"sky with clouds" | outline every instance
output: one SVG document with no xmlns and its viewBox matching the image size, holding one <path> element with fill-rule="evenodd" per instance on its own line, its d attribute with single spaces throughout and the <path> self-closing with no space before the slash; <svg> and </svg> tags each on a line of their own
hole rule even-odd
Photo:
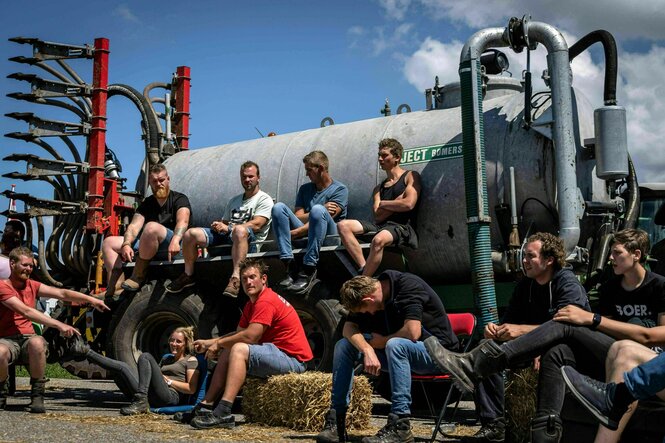
<svg viewBox="0 0 665 443">
<path fill-rule="evenodd" d="M 4 4 L 0 43 L 0 56 L 29 55 L 30 47 L 6 41 L 18 35 L 74 44 L 92 43 L 95 37 L 110 38 L 110 83 L 128 84 L 140 90 L 153 81 L 167 82 L 179 64 L 192 67 L 191 146 L 196 148 L 255 138 L 272 131 L 283 133 L 318 127 L 322 118 L 329 116 L 339 123 L 377 117 L 387 98 L 394 109 L 407 102 L 414 111 L 425 108 L 423 92 L 439 76 L 442 83 L 457 81 L 459 53 L 464 42 L 479 28 L 505 26 L 511 16 L 532 15 L 532 19 L 552 24 L 562 31 L 570 45 L 591 30 L 606 29 L 615 36 L 619 50 L 618 103 L 628 109 L 629 146 L 642 182 L 665 181 L 665 157 L 661 141 L 665 139 L 665 93 L 662 80 L 665 67 L 665 11 L 660 0 L 607 0 L 596 2 L 529 0 L 508 0 L 479 2 L 444 0 L 341 0 L 334 2 L 248 0 L 244 2 L 202 0 L 197 2 L 88 0 L 85 5 L 69 0 L 54 2 L 28 0 Z M 117 152 L 131 182 L 137 173 L 142 150 L 138 113 L 127 103 L 115 98 L 109 102 L 107 143 Z M 573 61 L 574 86 L 582 90 L 594 105 L 601 105 L 604 62 L 599 44 Z M 0 110 L 3 114 L 17 111 L 34 112 L 62 120 L 72 119 L 67 113 L 44 114 L 38 107 L 4 97 L 8 92 L 27 91 L 27 84 L 4 78 L 11 72 L 36 72 L 27 65 L 2 63 Z M 25 143 L 4 138 L 2 152 L 34 152 Z M 2 133 L 25 130 L 25 124 L 6 118 L 0 119 Z M 510 55 L 512 75 L 519 76 L 525 63 L 525 54 Z M 535 78 L 546 65 L 542 48 L 531 58 Z M 90 78 L 90 63 L 80 61 L 71 63 L 86 78 Z M 2 162 L 1 173 L 20 169 L 19 164 Z M 36 185 L 20 183 L 20 190 L 32 192 Z M 2 178 L 1 189 L 9 189 L 9 181 Z"/>
</svg>

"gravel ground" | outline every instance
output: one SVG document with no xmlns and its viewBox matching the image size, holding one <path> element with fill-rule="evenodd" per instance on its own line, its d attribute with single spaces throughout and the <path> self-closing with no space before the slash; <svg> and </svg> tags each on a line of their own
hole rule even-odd
<svg viewBox="0 0 665 443">
<path fill-rule="evenodd" d="M 39 441 L 58 442 L 91 441 L 125 443 L 129 441 L 156 442 L 170 442 L 179 440 L 245 442 L 314 441 L 314 434 L 297 432 L 289 429 L 245 423 L 242 415 L 236 415 L 237 427 L 231 430 L 220 429 L 201 431 L 173 422 L 169 417 L 152 414 L 136 417 L 120 417 L 118 409 L 128 403 L 112 382 L 95 380 L 52 380 L 47 385 L 46 414 L 31 414 L 24 411 L 24 407 L 29 403 L 29 388 L 27 378 L 18 378 L 16 395 L 8 399 L 7 410 L 0 413 L 0 442 L 28 442 Z M 385 422 L 385 417 L 389 410 L 388 403 L 377 397 L 373 402 L 372 428 L 364 432 L 351 432 L 352 441 L 359 441 L 362 436 L 374 434 Z M 433 427 L 433 420 L 418 418 L 411 421 L 416 441 L 428 441 Z M 462 402 L 457 417 L 458 421 L 467 422 L 473 417 L 473 402 Z M 474 432 L 478 427 L 458 426 L 458 433 L 467 435 Z M 459 441 L 455 437 L 446 441 Z"/>
</svg>

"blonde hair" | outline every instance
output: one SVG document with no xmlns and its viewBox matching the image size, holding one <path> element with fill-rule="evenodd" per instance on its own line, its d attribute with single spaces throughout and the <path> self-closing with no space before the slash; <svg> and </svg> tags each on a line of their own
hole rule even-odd
<svg viewBox="0 0 665 443">
<path fill-rule="evenodd" d="M 374 278 L 366 276 L 356 276 L 344 283 L 340 290 L 340 297 L 342 305 L 350 311 L 356 311 L 361 307 L 362 299 L 374 291 L 378 280 Z"/>
<path fill-rule="evenodd" d="M 177 333 L 181 333 L 185 340 L 185 355 L 195 355 L 194 344 L 194 326 L 189 326 L 187 327 L 179 327 L 174 330 L 171 335 Z"/>
</svg>

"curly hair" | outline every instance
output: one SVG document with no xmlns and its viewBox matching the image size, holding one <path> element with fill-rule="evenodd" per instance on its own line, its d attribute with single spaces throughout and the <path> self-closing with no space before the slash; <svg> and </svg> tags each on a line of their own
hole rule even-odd
<svg viewBox="0 0 665 443">
<path fill-rule="evenodd" d="M 185 342 L 185 355 L 195 355 L 194 344 L 194 326 L 189 326 L 187 327 L 178 327 L 172 332 L 171 336 L 176 333 L 180 333 L 183 335 Z"/>
<path fill-rule="evenodd" d="M 554 258 L 554 269 L 560 269 L 566 265 L 565 258 L 565 252 L 563 240 L 550 233 L 542 232 L 538 232 L 527 238 L 527 244 L 536 241 L 541 241 L 541 255 L 545 258 Z"/>
<path fill-rule="evenodd" d="M 389 149 L 391 154 L 395 157 L 398 157 L 401 161 L 403 154 L 404 148 L 398 140 L 391 138 L 385 138 L 380 141 L 378 145 L 379 151 L 383 149 Z"/>
<path fill-rule="evenodd" d="M 624 229 L 614 234 L 613 242 L 622 245 L 628 252 L 633 253 L 637 250 L 641 251 L 640 263 L 645 263 L 650 249 L 650 241 L 647 232 L 639 229 Z"/>
<path fill-rule="evenodd" d="M 260 259 L 247 258 L 240 262 L 239 269 L 241 275 L 246 269 L 250 268 L 254 268 L 258 270 L 260 275 L 266 275 L 268 271 L 269 267 L 264 261 Z"/>
<path fill-rule="evenodd" d="M 377 279 L 366 276 L 356 276 L 344 283 L 340 290 L 340 298 L 342 305 L 350 311 L 357 311 L 360 307 L 362 303 L 362 299 L 374 291 L 376 287 Z"/>
</svg>

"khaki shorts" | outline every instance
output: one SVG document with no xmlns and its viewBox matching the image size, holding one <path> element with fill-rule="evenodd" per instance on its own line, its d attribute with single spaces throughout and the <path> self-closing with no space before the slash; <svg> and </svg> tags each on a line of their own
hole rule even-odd
<svg viewBox="0 0 665 443">
<path fill-rule="evenodd" d="M 46 349 L 46 356 L 48 356 L 48 347 L 44 338 L 35 334 L 29 334 L 27 335 L 18 335 L 0 338 L 0 346 L 4 346 L 7 347 L 10 353 L 10 363 L 23 364 L 23 365 L 28 364 L 28 341 L 33 337 L 37 337 L 43 341 Z"/>
</svg>

